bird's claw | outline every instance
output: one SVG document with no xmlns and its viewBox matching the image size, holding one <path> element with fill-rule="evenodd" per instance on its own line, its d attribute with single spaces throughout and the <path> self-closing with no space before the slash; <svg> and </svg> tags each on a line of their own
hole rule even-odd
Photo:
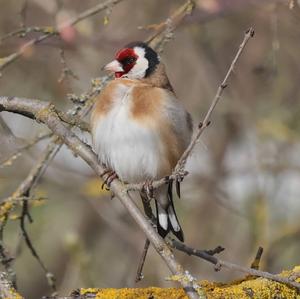
<svg viewBox="0 0 300 299">
<path fill-rule="evenodd" d="M 188 173 L 187 171 L 182 171 L 184 172 L 180 172 L 175 175 L 175 177 L 174 181 L 175 181 L 176 192 L 179 198 L 181 197 L 181 193 L 180 184 L 183 180 L 184 178 Z"/>
<path fill-rule="evenodd" d="M 144 182 L 142 189 L 142 190 L 146 195 L 148 200 L 151 201 L 154 196 L 153 191 L 154 190 L 153 187 L 153 181 L 154 180 L 148 179 Z"/>
<path fill-rule="evenodd" d="M 106 169 L 101 175 L 102 177 L 106 175 L 107 175 L 105 180 L 103 182 L 101 186 L 102 190 L 103 190 L 105 186 L 105 188 L 108 192 L 110 190 L 110 186 L 114 179 L 118 178 L 118 176 L 115 171 L 108 169 Z"/>
</svg>

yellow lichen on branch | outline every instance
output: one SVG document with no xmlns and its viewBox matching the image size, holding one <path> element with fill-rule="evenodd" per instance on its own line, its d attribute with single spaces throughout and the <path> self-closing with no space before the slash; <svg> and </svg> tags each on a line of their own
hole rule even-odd
<svg viewBox="0 0 300 299">
<path fill-rule="evenodd" d="M 8 281 L 5 273 L 1 272 L 0 273 L 0 298 L 3 299 L 24 299 L 12 286 L 12 284 Z"/>
<path fill-rule="evenodd" d="M 300 294 L 296 289 L 280 283 L 263 278 L 253 277 L 248 277 L 244 279 L 225 284 L 221 283 L 214 283 L 206 281 L 201 281 L 200 284 L 204 289 L 206 293 L 207 299 L 225 299 L 229 298 L 232 299 L 247 299 L 251 298 L 256 299 L 282 298 L 289 299 L 300 299 Z M 86 298 L 105 299 L 147 299 L 151 298 L 160 299 L 189 299 L 182 288 L 162 288 L 150 287 L 148 288 L 131 288 L 115 289 L 111 288 L 107 289 L 96 289 L 98 288 L 81 289 L 79 293 L 83 296 L 89 296 Z M 291 277 L 300 271 L 300 265 L 291 271 L 285 271 L 280 274 L 282 276 Z M 300 278 L 295 279 L 299 282 Z"/>
</svg>

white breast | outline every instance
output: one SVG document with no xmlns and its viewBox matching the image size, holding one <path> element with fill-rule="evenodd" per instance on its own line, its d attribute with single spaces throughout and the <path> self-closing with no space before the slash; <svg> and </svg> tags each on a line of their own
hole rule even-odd
<svg viewBox="0 0 300 299">
<path fill-rule="evenodd" d="M 159 159 L 163 150 L 161 147 L 158 133 L 151 129 L 146 127 L 130 118 L 131 92 L 133 88 L 120 84 L 114 96 L 114 103 L 112 108 L 108 114 L 100 119 L 94 126 L 93 131 L 94 149 L 100 160 L 117 173 L 121 180 L 129 182 L 140 182 L 146 179 L 157 177 L 160 163 Z"/>
</svg>

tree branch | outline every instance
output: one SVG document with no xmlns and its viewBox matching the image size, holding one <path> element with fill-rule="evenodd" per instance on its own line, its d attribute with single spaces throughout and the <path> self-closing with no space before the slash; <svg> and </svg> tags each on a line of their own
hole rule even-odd
<svg viewBox="0 0 300 299">
<path fill-rule="evenodd" d="M 53 105 L 49 103 L 35 100 L 14 97 L 12 98 L 0 96 L 0 110 L 17 113 L 19 111 L 23 114 L 31 116 L 39 122 L 43 123 L 71 149 L 74 153 L 82 158 L 95 172 L 100 178 L 104 170 L 103 166 L 98 161 L 97 157 L 90 147 L 78 139 L 76 135 L 62 123 Z M 126 186 L 118 180 L 114 180 L 111 185 L 112 192 L 116 195 L 143 231 L 153 246 L 165 262 L 173 274 L 178 277 L 181 284 L 185 289 L 190 298 L 205 298 L 201 288 L 182 267 L 176 260 L 172 252 L 162 238 L 158 234 L 134 202 L 128 195 Z M 105 180 L 106 176 L 103 177 Z"/>
<path fill-rule="evenodd" d="M 219 259 L 216 257 L 209 254 L 205 251 L 192 248 L 176 240 L 172 240 L 171 243 L 174 248 L 185 253 L 189 255 L 193 255 L 199 257 L 204 260 L 215 265 L 218 272 L 223 267 L 232 270 L 242 272 L 254 276 L 261 277 L 281 283 L 291 286 L 300 290 L 300 283 L 296 281 L 292 281 L 289 277 L 285 277 L 277 275 L 272 274 L 268 272 L 262 271 L 252 268 L 243 267 L 236 264 Z"/>
<path fill-rule="evenodd" d="M 23 299 L 23 297 L 15 291 L 15 290 L 9 281 L 6 276 L 6 273 L 2 272 L 0 272 L 0 298 L 6 298 L 8 299 L 12 298 L 19 299 Z"/>
</svg>

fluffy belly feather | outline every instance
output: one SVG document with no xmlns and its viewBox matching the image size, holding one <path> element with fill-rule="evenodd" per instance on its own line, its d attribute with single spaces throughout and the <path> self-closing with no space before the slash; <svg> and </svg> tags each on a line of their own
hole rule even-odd
<svg viewBox="0 0 300 299">
<path fill-rule="evenodd" d="M 93 129 L 94 145 L 94 149 L 98 156 L 100 161 L 104 163 L 110 168 L 116 171 L 121 180 L 129 182 L 141 182 L 147 179 L 157 178 L 159 176 L 161 164 L 161 159 L 164 150 L 160 140 L 159 133 L 151 128 L 144 126 L 140 123 L 130 118 L 130 92 L 128 89 L 114 104 L 111 110 L 105 116 L 101 116 L 94 124 Z"/>
</svg>

